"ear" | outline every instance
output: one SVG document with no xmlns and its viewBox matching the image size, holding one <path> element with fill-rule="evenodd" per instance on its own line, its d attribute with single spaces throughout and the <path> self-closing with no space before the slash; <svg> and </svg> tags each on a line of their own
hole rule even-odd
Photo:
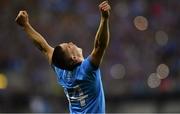
<svg viewBox="0 0 180 114">
<path fill-rule="evenodd" d="M 72 56 L 72 60 L 75 61 L 77 61 L 77 57 L 76 56 Z"/>
<path fill-rule="evenodd" d="M 77 56 L 73 56 L 72 59 L 75 63 L 79 63 L 80 61 L 80 60 Z"/>
</svg>

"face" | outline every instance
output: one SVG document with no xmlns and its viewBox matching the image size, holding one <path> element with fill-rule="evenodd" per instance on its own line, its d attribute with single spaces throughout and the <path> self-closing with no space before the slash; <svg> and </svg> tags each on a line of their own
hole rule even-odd
<svg viewBox="0 0 180 114">
<path fill-rule="evenodd" d="M 72 61 L 72 65 L 74 63 L 78 63 L 83 61 L 84 59 L 82 52 L 82 49 L 78 47 L 74 44 L 72 42 L 68 43 L 63 43 L 58 46 L 61 46 L 68 58 L 70 58 Z"/>
</svg>

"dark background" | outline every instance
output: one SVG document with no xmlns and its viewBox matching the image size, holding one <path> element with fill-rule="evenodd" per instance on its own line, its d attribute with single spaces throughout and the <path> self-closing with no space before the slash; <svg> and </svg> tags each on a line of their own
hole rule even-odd
<svg viewBox="0 0 180 114">
<path fill-rule="evenodd" d="M 112 8 L 110 20 L 111 41 L 101 66 L 102 76 L 106 98 L 106 107 L 107 112 L 180 112 L 180 45 L 180 0 L 111 0 L 110 3 Z M 42 34 L 51 46 L 55 46 L 63 42 L 67 42 L 71 41 L 83 49 L 84 55 L 86 58 L 92 50 L 94 39 L 100 19 L 100 13 L 98 9 L 98 5 L 101 1 L 89 0 L 0 0 L 0 112 L 68 112 L 68 103 L 61 87 L 58 85 L 55 74 L 43 55 L 32 43 L 22 29 L 16 24 L 14 20 L 20 10 L 27 10 L 29 14 L 30 22 L 36 30 Z"/>
</svg>

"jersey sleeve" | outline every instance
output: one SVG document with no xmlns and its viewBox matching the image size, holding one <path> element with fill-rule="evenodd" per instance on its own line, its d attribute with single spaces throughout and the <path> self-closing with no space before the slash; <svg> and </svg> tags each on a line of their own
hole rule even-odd
<svg viewBox="0 0 180 114">
<path fill-rule="evenodd" d="M 55 65 L 51 64 L 52 69 L 53 69 L 56 74 L 58 79 L 60 79 L 60 76 L 62 76 L 64 71 L 64 70 L 57 68 Z"/>
<path fill-rule="evenodd" d="M 96 66 L 92 64 L 90 56 L 86 58 L 82 63 L 80 67 L 80 72 L 81 70 L 80 76 L 79 74 L 78 79 L 82 79 L 80 80 L 86 79 L 84 80 L 89 79 L 91 80 L 95 78 L 98 71 L 99 71 L 99 67 L 96 67 Z"/>
<path fill-rule="evenodd" d="M 92 64 L 90 56 L 88 56 L 83 62 L 81 67 L 83 67 L 84 72 L 88 73 L 91 72 L 95 71 L 99 68 L 97 67 L 96 66 Z"/>
</svg>

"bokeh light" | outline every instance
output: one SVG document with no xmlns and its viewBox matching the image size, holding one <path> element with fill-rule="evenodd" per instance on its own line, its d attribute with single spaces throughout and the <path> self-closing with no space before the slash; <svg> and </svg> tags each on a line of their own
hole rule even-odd
<svg viewBox="0 0 180 114">
<path fill-rule="evenodd" d="M 126 72 L 126 71 L 125 67 L 121 64 L 116 64 L 114 65 L 113 65 L 110 71 L 111 75 L 114 79 L 121 79 L 125 76 Z"/>
<path fill-rule="evenodd" d="M 141 16 L 137 16 L 136 18 L 135 16 L 134 23 L 135 27 L 139 30 L 142 31 L 147 30 L 148 26 L 148 21 L 145 17 Z"/>
<path fill-rule="evenodd" d="M 155 35 L 155 39 L 158 45 L 163 46 L 167 44 L 168 42 L 168 34 L 166 32 L 162 31 L 157 31 Z"/>
<path fill-rule="evenodd" d="M 160 75 L 156 75 L 159 77 L 157 78 L 164 79 L 167 77 L 168 77 L 170 71 L 168 66 L 164 64 L 160 64 L 157 68 L 157 73 Z"/>
<path fill-rule="evenodd" d="M 110 25 L 110 41 L 100 68 L 105 95 L 105 99 L 107 107 L 106 111 L 110 113 L 134 113 L 138 112 L 157 113 L 163 112 L 167 113 L 180 112 L 180 47 L 179 43 L 180 15 L 180 0 L 111 0 L 109 2 L 112 8 L 109 21 Z M 68 102 L 61 85 L 51 65 L 42 54 L 33 44 L 28 38 L 25 32 L 14 21 L 20 9 L 26 9 L 29 15 L 29 20 L 35 30 L 43 36 L 49 45 L 53 47 L 64 42 L 73 42 L 78 46 L 83 49 L 83 53 L 84 57 L 88 57 L 93 48 L 94 40 L 101 18 L 101 13 L 98 9 L 98 6 L 101 1 L 87 0 L 0 0 L 1 9 L 0 28 L 1 32 L 0 39 L 0 72 L 6 80 L 1 79 L 0 99 L 0 112 L 8 112 L 53 113 L 68 113 Z M 164 69 L 160 64 L 164 64 L 169 67 L 169 71 Z M 151 73 L 155 73 L 155 77 L 151 77 Z M 7 81 L 7 85 L 3 83 Z"/>
<path fill-rule="evenodd" d="M 154 73 L 150 74 L 150 75 L 148 79 L 148 83 L 147 81 L 149 87 L 151 88 L 155 88 L 159 87 L 160 83 L 161 85 L 161 80 L 157 77 L 159 77 L 157 73 Z"/>
<path fill-rule="evenodd" d="M 8 84 L 8 82 L 6 76 L 4 74 L 0 73 L 0 89 L 6 89 Z"/>
</svg>

